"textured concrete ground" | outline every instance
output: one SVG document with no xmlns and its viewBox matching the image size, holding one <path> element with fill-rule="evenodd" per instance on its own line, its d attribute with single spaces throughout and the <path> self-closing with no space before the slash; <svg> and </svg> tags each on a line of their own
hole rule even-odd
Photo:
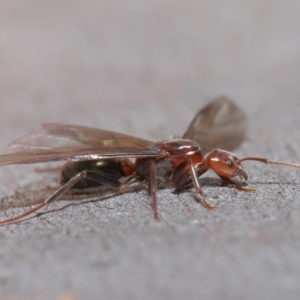
<svg viewBox="0 0 300 300">
<path fill-rule="evenodd" d="M 257 155 L 290 162 L 300 162 L 300 84 L 299 2 L 295 1 L 224 1 L 205 2 L 201 1 L 52 1 L 48 3 L 31 0 L 2 2 L 0 12 L 0 145 L 3 150 L 10 141 L 38 127 L 41 122 L 50 121 L 79 124 L 118 131 L 154 140 L 164 139 L 173 134 L 181 135 L 198 109 L 216 96 L 224 93 L 245 110 L 250 120 L 247 140 L 235 153 L 240 156 Z M 146 192 L 128 194 L 99 201 L 70 202 L 61 201 L 50 206 L 46 212 L 22 222 L 0 228 L 0 299 L 181 299 L 298 299 L 300 295 L 300 171 L 248 162 L 245 166 L 249 174 L 249 185 L 258 189 L 257 194 L 245 194 L 230 188 L 221 187 L 217 179 L 212 184 L 202 181 L 207 200 L 219 208 L 211 213 L 197 203 L 191 190 L 176 196 L 170 189 L 159 191 L 159 211 L 163 221 L 158 223 L 153 220 L 149 197 Z M 12 166 L 0 168 L 1 219 L 23 212 L 25 207 L 6 209 L 8 205 L 17 205 L 43 196 L 58 184 L 58 174 L 37 174 L 32 166 Z"/>
</svg>

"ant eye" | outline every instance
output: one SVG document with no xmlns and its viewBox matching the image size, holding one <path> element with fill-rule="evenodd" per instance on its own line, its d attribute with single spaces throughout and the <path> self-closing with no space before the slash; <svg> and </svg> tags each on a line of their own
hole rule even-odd
<svg viewBox="0 0 300 300">
<path fill-rule="evenodd" d="M 226 160 L 226 164 L 230 167 L 234 166 L 233 165 L 233 161 L 231 159 L 227 159 L 229 160 Z"/>
</svg>

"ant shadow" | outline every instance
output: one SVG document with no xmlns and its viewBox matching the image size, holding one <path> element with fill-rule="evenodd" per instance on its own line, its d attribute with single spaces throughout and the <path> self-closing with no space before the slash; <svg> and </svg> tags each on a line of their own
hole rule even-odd
<svg viewBox="0 0 300 300">
<path fill-rule="evenodd" d="M 41 188 L 36 187 L 45 184 L 42 182 L 35 182 L 34 185 L 27 185 L 17 190 L 13 195 L 0 198 L 0 210 L 4 211 L 13 208 L 20 207 L 24 207 L 41 203 L 49 196 L 55 192 L 59 187 L 59 185 L 53 186 L 45 186 Z M 53 208 L 38 212 L 33 215 L 26 218 L 26 219 L 15 222 L 16 223 L 53 213 L 61 211 L 71 207 L 76 207 L 80 205 L 87 204 L 96 203 L 100 201 L 103 201 L 122 194 L 126 192 L 114 191 L 111 189 L 105 193 L 100 194 L 94 193 L 81 193 L 77 194 L 73 192 L 68 192 L 57 201 L 73 201 L 66 204 L 64 203 L 61 207 Z M 213 177 L 206 177 L 204 178 L 199 178 L 199 182 L 202 187 L 222 187 L 227 188 L 223 181 L 219 178 Z M 300 183 L 283 182 L 278 180 L 276 181 L 267 181 L 269 182 L 262 181 L 242 182 L 242 185 L 246 186 L 257 185 L 277 185 L 300 186 Z M 182 190 L 173 189 L 170 193 L 178 194 L 192 190 L 192 186 Z M 160 187 L 159 190 L 172 189 L 171 185 L 164 187 Z M 144 190 L 148 190 L 145 188 L 139 188 L 139 190 L 127 192 L 128 193 L 138 192 Z M 151 206 L 151 201 L 149 201 L 149 205 Z"/>
</svg>

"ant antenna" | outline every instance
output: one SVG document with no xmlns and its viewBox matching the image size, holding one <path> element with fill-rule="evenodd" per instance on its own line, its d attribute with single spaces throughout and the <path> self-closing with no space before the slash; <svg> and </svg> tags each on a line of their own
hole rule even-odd
<svg viewBox="0 0 300 300">
<path fill-rule="evenodd" d="M 240 160 L 240 162 L 242 162 L 247 160 L 258 161 L 266 164 L 270 164 L 286 166 L 300 169 L 300 165 L 298 164 L 296 164 L 284 162 L 273 161 L 269 159 L 256 157 L 247 157 Z"/>
</svg>

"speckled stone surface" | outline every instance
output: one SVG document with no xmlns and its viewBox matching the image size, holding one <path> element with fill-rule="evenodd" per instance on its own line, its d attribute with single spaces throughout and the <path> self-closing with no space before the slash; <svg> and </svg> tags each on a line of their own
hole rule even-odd
<svg viewBox="0 0 300 300">
<path fill-rule="evenodd" d="M 57 1 L 45 2 L 31 0 L 2 2 L 0 12 L 0 146 L 5 152 L 5 145 L 22 135 L 37 128 L 44 121 L 72 123 L 123 132 L 155 141 L 183 133 L 196 112 L 217 95 L 228 95 L 248 114 L 249 126 L 247 139 L 235 153 L 241 157 L 251 155 L 292 162 L 300 162 L 300 72 L 299 3 L 295 1 L 253 1 L 245 3 L 236 0 L 207 2 L 201 1 Z M 249 175 L 249 186 L 257 188 L 257 194 L 247 194 L 220 186 L 219 180 L 201 181 L 208 201 L 219 208 L 214 212 L 207 211 L 195 201 L 193 190 L 176 195 L 169 188 L 158 192 L 159 211 L 163 222 L 153 221 L 150 199 L 145 191 L 96 201 L 60 201 L 50 206 L 46 212 L 19 223 L 0 228 L 0 299 L 273 299 L 298 299 L 300 295 L 300 171 L 247 162 L 244 167 Z M 33 166 L 0 167 L 0 193 L 1 219 L 23 212 L 25 207 L 6 208 L 42 198 L 57 185 L 59 174 L 36 173 Z"/>
</svg>

